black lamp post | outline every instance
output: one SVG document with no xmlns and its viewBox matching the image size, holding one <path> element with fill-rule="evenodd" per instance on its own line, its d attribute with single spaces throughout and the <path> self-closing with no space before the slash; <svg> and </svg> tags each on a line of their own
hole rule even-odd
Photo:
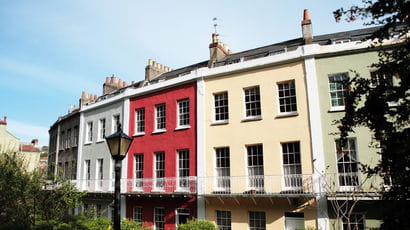
<svg viewBox="0 0 410 230">
<path fill-rule="evenodd" d="M 114 211 L 114 230 L 120 230 L 120 209 L 121 211 L 120 204 L 120 190 L 121 168 L 121 162 L 125 157 L 131 144 L 132 139 L 122 131 L 121 125 L 119 123 L 117 132 L 116 132 L 109 136 L 105 138 L 110 151 L 112 157 L 115 161 L 115 188 Z"/>
</svg>

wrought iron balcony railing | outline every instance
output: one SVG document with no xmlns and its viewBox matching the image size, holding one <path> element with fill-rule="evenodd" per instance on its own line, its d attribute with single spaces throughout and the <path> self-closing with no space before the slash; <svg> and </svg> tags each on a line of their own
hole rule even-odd
<svg viewBox="0 0 410 230">
<path fill-rule="evenodd" d="M 305 175 L 297 174 L 295 175 L 271 175 L 249 176 L 234 176 L 214 177 L 198 178 L 198 184 L 200 193 L 209 195 L 226 194 L 226 195 L 233 194 L 252 194 L 281 195 L 286 196 L 290 194 L 303 195 L 313 195 L 313 190 L 312 175 Z"/>
</svg>

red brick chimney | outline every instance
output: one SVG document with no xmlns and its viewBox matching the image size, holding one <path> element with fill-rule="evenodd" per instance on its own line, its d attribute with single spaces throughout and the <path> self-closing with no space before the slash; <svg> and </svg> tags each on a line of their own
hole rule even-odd
<svg viewBox="0 0 410 230">
<path fill-rule="evenodd" d="M 309 16 L 309 12 L 306 8 L 304 11 L 303 19 L 301 23 L 302 29 L 302 33 L 305 45 L 306 44 L 311 44 L 313 40 L 312 23 Z"/>
<path fill-rule="evenodd" d="M 0 125 L 7 125 L 7 118 L 5 115 L 3 120 L 0 119 Z"/>
</svg>

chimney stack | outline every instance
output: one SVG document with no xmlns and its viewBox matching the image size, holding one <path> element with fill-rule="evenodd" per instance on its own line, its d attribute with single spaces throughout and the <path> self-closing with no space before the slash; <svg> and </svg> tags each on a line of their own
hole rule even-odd
<svg viewBox="0 0 410 230">
<path fill-rule="evenodd" d="M 212 67 L 214 62 L 215 62 L 231 54 L 231 51 L 229 50 L 227 45 L 222 42 L 218 39 L 218 35 L 217 33 L 213 33 L 212 36 L 212 42 L 209 46 L 210 52 L 210 58 L 208 63 L 208 67 Z"/>
<path fill-rule="evenodd" d="M 109 94 L 110 93 L 121 88 L 123 88 L 127 86 L 126 82 L 112 74 L 111 77 L 106 77 L 106 80 L 104 84 L 103 85 L 103 95 Z"/>
<path fill-rule="evenodd" d="M 7 125 L 7 118 L 5 115 L 3 120 L 0 119 L 0 125 Z"/>
<path fill-rule="evenodd" d="M 164 73 L 172 71 L 172 69 L 166 66 L 156 62 L 150 59 L 148 59 L 148 64 L 145 68 L 145 80 L 148 81 Z"/>
<path fill-rule="evenodd" d="M 93 94 L 87 94 L 86 92 L 82 91 L 82 95 L 80 99 L 80 107 L 85 104 L 89 103 L 94 102 L 98 99 L 97 95 Z"/>
<path fill-rule="evenodd" d="M 38 145 L 38 139 L 33 139 L 32 142 L 31 142 L 34 147 L 37 147 Z"/>
<path fill-rule="evenodd" d="M 313 40 L 312 24 L 309 15 L 309 11 L 306 9 L 305 8 L 303 19 L 301 23 L 302 29 L 302 33 L 305 45 L 306 44 L 312 44 Z"/>
</svg>

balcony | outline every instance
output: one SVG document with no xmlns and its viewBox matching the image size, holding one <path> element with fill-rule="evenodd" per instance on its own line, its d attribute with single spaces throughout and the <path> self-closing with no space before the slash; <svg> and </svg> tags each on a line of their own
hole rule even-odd
<svg viewBox="0 0 410 230">
<path fill-rule="evenodd" d="M 312 175 L 301 175 L 272 175 L 250 176 L 240 176 L 218 177 L 214 177 L 198 178 L 198 188 L 201 194 L 204 194 L 208 196 L 228 196 L 237 195 L 246 196 L 250 195 L 265 196 L 282 196 L 284 197 L 304 195 L 309 196 L 314 196 L 313 192 Z"/>
<path fill-rule="evenodd" d="M 126 193 L 140 193 L 144 194 L 150 193 L 150 194 L 154 193 L 167 194 L 197 194 L 197 177 L 181 177 L 183 178 L 175 177 L 167 177 L 163 178 L 154 178 L 132 179 L 126 179 Z"/>
<path fill-rule="evenodd" d="M 179 194 L 183 195 L 190 194 L 197 194 L 208 196 L 276 196 L 281 197 L 304 196 L 314 196 L 312 174 L 306 175 L 272 175 L 250 176 L 235 176 L 213 177 L 186 177 L 180 178 L 176 177 L 154 178 L 132 179 L 121 179 L 121 193 L 134 194 Z M 114 179 L 94 180 L 80 180 L 70 181 L 81 190 L 93 193 L 112 193 L 114 190 Z"/>
<path fill-rule="evenodd" d="M 360 197 L 364 199 L 367 198 L 375 198 L 380 197 L 380 193 L 389 187 L 383 182 L 383 178 L 378 176 L 373 176 L 369 178 L 365 175 L 361 175 L 360 173 L 356 172 L 350 172 L 348 173 L 329 173 L 325 175 L 325 180 L 323 184 L 324 189 L 328 197 L 332 199 L 345 198 L 355 198 Z"/>
</svg>

